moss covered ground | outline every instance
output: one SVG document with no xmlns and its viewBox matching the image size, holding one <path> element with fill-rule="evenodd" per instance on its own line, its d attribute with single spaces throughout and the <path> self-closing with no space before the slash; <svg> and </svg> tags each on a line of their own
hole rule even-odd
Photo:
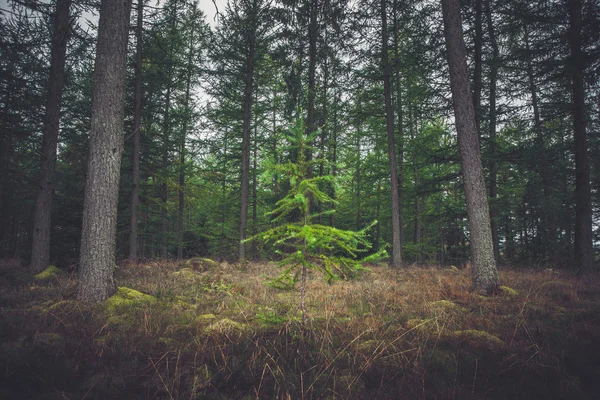
<svg viewBox="0 0 600 400">
<path fill-rule="evenodd" d="M 195 261 L 190 263 L 157 262 L 123 265 L 116 271 L 117 293 L 104 303 L 90 308 L 75 301 L 76 275 L 65 270 L 45 280 L 30 278 L 16 262 L 0 264 L 0 398 L 47 399 L 271 399 L 600 399 L 600 280 L 596 275 L 580 276 L 543 270 L 501 269 L 502 287 L 494 297 L 483 297 L 469 292 L 470 271 L 432 266 L 415 266 L 396 270 L 374 265 L 355 280 L 326 284 L 317 276 L 309 276 L 307 287 L 308 324 L 301 326 L 298 291 L 279 291 L 263 283 L 278 273 L 274 263 L 252 263 L 242 266 Z"/>
</svg>

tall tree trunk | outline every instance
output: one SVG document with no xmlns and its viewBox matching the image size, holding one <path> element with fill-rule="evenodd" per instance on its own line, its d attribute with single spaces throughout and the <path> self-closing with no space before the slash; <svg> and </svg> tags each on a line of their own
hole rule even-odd
<svg viewBox="0 0 600 400">
<path fill-rule="evenodd" d="M 170 80 L 170 71 L 169 74 L 169 81 L 166 94 L 165 103 L 165 107 L 163 123 L 163 143 L 162 166 L 162 177 L 163 181 L 161 185 L 160 193 L 161 201 L 161 258 L 166 259 L 168 255 L 167 242 L 168 221 L 167 217 L 168 197 L 168 188 L 167 184 L 168 176 L 169 151 L 170 131 L 170 110 L 171 94 L 172 90 Z"/>
<path fill-rule="evenodd" d="M 279 161 L 278 158 L 278 135 L 276 123 L 277 121 L 276 113 L 277 109 L 277 93 L 275 89 L 273 91 L 273 101 L 272 118 L 273 152 L 273 157 L 275 165 L 277 165 Z M 278 175 L 275 171 L 273 178 L 273 192 L 276 197 L 279 191 L 279 182 Z"/>
<path fill-rule="evenodd" d="M 192 79 L 193 65 L 194 42 L 195 40 L 193 28 L 190 33 L 190 37 L 188 53 L 187 65 L 186 88 L 184 102 L 184 107 L 185 113 L 179 146 L 179 167 L 178 210 L 176 223 L 177 241 L 178 244 L 177 253 L 178 260 L 183 258 L 183 235 L 184 227 L 183 221 L 185 204 L 184 200 L 185 196 L 185 156 L 187 133 L 189 123 L 191 119 L 191 112 L 189 104 L 191 96 L 190 92 Z"/>
<path fill-rule="evenodd" d="M 571 49 L 569 64 L 573 85 L 573 125 L 575 144 L 575 200 L 576 204 L 575 227 L 575 259 L 578 269 L 582 271 L 591 271 L 593 267 L 592 222 L 592 215 L 590 181 L 590 174 L 587 144 L 584 83 L 584 56 L 582 52 L 582 37 L 581 33 L 582 23 L 582 0 L 568 0 L 568 7 L 570 26 L 569 38 Z"/>
<path fill-rule="evenodd" d="M 540 164 L 540 173 L 543 185 L 543 196 L 544 200 L 543 209 L 543 219 L 542 224 L 544 228 L 542 232 L 547 232 L 544 238 L 544 246 L 552 253 L 556 253 L 556 222 L 552 208 L 551 187 L 549 169 L 546 148 L 544 142 L 542 123 L 539 108 L 532 57 L 530 47 L 530 40 L 528 26 L 528 22 L 523 23 L 527 68 L 528 81 L 534 117 L 534 128 L 538 145 L 536 150 L 540 152 L 539 156 Z"/>
<path fill-rule="evenodd" d="M 175 43 L 173 39 L 176 34 L 177 29 L 176 8 L 174 3 L 170 3 L 170 18 L 169 47 L 167 50 L 167 65 L 166 69 L 167 89 L 165 99 L 165 104 L 163 124 L 163 143 L 162 166 L 162 177 L 163 181 L 161 187 L 161 254 L 161 258 L 166 259 L 168 256 L 168 217 L 167 213 L 168 209 L 168 180 L 169 152 L 171 144 L 171 105 L 173 90 L 173 71 L 174 59 L 173 55 Z"/>
<path fill-rule="evenodd" d="M 330 142 L 329 142 L 331 149 L 332 176 L 335 178 L 337 175 L 337 152 L 338 124 L 338 108 L 337 106 L 339 97 L 339 87 L 337 92 L 334 96 L 332 124 L 332 136 Z M 331 185 L 331 191 L 330 195 L 331 199 L 336 200 L 336 196 L 335 185 Z M 330 216 L 329 226 L 334 227 L 335 225 L 335 215 L 333 212 Z"/>
<path fill-rule="evenodd" d="M 320 125 L 321 131 L 320 137 L 319 174 L 320 177 L 324 176 L 325 172 L 326 149 L 328 140 L 327 120 L 328 116 L 327 114 L 328 110 L 327 105 L 327 96 L 329 73 L 329 66 L 326 57 L 323 63 L 323 79 L 321 101 L 322 110 L 321 111 Z M 318 224 L 322 224 L 324 210 L 321 208 L 328 205 L 319 205 Z M 325 27 L 325 41 L 327 44 L 327 30 Z M 327 18 L 326 14 L 324 18 Z"/>
<path fill-rule="evenodd" d="M 404 192 L 403 188 L 404 184 L 404 166 L 403 162 L 404 152 L 403 115 L 403 109 L 402 92 L 400 72 L 401 60 L 399 54 L 399 23 L 397 14 L 399 5 L 398 0 L 394 0 L 394 49 L 395 67 L 394 72 L 395 76 L 396 96 L 397 130 L 398 148 L 397 152 L 398 194 L 399 234 L 400 248 L 402 248 L 403 238 L 403 202 Z"/>
<path fill-rule="evenodd" d="M 65 76 L 66 49 L 70 30 L 70 18 L 69 13 L 71 0 L 57 0 L 51 54 L 48 95 L 44 119 L 42 146 L 42 157 L 40 171 L 40 186 L 35 207 L 32 237 L 31 273 L 39 273 L 49 265 L 50 251 L 51 221 L 52 202 L 54 191 L 54 185 L 60 113 Z"/>
<path fill-rule="evenodd" d="M 393 267 L 400 267 L 402 263 L 400 228 L 399 224 L 400 216 L 398 188 L 397 163 L 396 156 L 394 122 L 394 113 L 392 104 L 391 93 L 390 72 L 388 50 L 388 41 L 386 0 L 381 0 L 381 4 L 382 38 L 382 66 L 386 115 L 386 119 L 388 151 L 390 167 L 392 214 L 392 256 L 390 265 Z"/>
<path fill-rule="evenodd" d="M 130 222 L 129 251 L 129 260 L 134 262 L 137 258 L 138 236 L 138 218 L 139 196 L 140 164 L 140 144 L 141 126 L 142 104 L 143 93 L 142 80 L 142 60 L 143 42 L 142 38 L 143 30 L 143 12 L 144 0 L 138 0 L 137 9 L 136 44 L 135 85 L 135 105 L 133 142 L 132 165 L 132 184 Z"/>
<path fill-rule="evenodd" d="M 79 285 L 77 295 L 78 300 L 92 304 L 103 301 L 116 291 L 114 280 L 117 210 L 121 159 L 123 148 L 124 99 L 127 45 L 131 0 L 102 0 L 101 4 L 96 54 L 92 100 L 92 112 L 86 187 L 84 197 L 83 221 L 79 268 Z"/>
<path fill-rule="evenodd" d="M 475 291 L 486 294 L 493 292 L 498 287 L 498 275 L 495 262 L 490 224 L 490 217 L 477 131 L 474 108 L 469 85 L 465 48 L 462 33 L 462 27 L 459 0 L 442 0 L 445 33 L 454 111 L 460 151 L 468 218 L 469 222 L 472 259 L 472 284 Z"/>
<path fill-rule="evenodd" d="M 474 65 L 473 88 L 473 99 L 475 116 L 477 132 L 481 142 L 481 131 L 480 127 L 481 121 L 481 108 L 482 86 L 482 58 L 483 36 L 482 16 L 483 12 L 483 0 L 475 0 L 474 9 L 475 7 L 475 24 L 474 29 L 475 33 L 474 38 Z"/>
<path fill-rule="evenodd" d="M 246 246 L 245 241 L 247 232 L 248 203 L 249 195 L 250 145 L 250 136 L 251 132 L 253 92 L 254 76 L 255 40 L 255 30 L 251 29 L 247 38 L 248 50 L 246 61 L 246 68 L 243 107 L 243 127 L 242 150 L 241 186 L 240 203 L 240 225 L 239 262 L 243 264 L 246 260 Z"/>
<path fill-rule="evenodd" d="M 359 122 L 357 126 L 356 149 L 356 155 L 357 159 L 355 180 L 356 184 L 355 194 L 356 208 L 356 218 L 355 230 L 360 230 L 361 228 L 361 170 L 361 122 Z"/>
<path fill-rule="evenodd" d="M 489 101 L 490 106 L 489 115 L 489 151 L 490 155 L 489 166 L 489 170 L 490 176 L 489 180 L 490 188 L 490 197 L 492 201 L 490 208 L 490 222 L 494 252 L 494 256 L 497 263 L 499 259 L 499 246 L 496 205 L 493 203 L 497 198 L 497 179 L 498 169 L 496 159 L 496 145 L 497 135 L 496 131 L 497 123 L 496 95 L 499 64 L 499 49 L 494 29 L 490 4 L 490 0 L 486 0 L 486 14 L 491 47 L 492 45 L 492 59 L 490 65 L 490 78 Z"/>
<path fill-rule="evenodd" d="M 317 50 L 318 20 L 318 14 L 319 0 L 313 0 L 309 2 L 309 24 L 308 29 L 309 51 L 308 80 L 307 106 L 306 127 L 306 135 L 312 134 L 316 130 L 315 117 L 316 80 Z M 307 149 L 307 161 L 309 161 L 308 174 L 307 179 L 313 176 L 312 158 L 312 153 L 310 149 Z M 309 206 L 309 210 L 313 210 L 313 197 L 310 192 L 308 195 Z M 308 143 L 309 147 L 313 143 Z"/>
<path fill-rule="evenodd" d="M 218 250 L 221 256 L 224 256 L 226 218 L 227 214 L 226 203 L 227 173 L 227 167 L 228 141 L 228 128 L 226 125 L 225 129 L 223 141 L 223 160 L 221 173 L 222 177 L 221 186 L 221 231 L 219 239 Z"/>
<path fill-rule="evenodd" d="M 378 179 L 377 184 L 377 191 L 376 216 L 376 220 L 381 221 L 380 215 L 381 207 L 381 181 L 382 180 Z M 381 241 L 381 224 L 382 223 L 378 222 L 376 228 L 375 237 L 373 245 L 373 249 L 376 251 L 380 251 Z"/>
<path fill-rule="evenodd" d="M 257 208 L 257 168 L 258 146 L 258 113 L 254 113 L 253 155 L 252 168 L 253 181 L 252 186 L 252 237 L 256 236 L 257 232 L 258 225 Z M 251 249 L 252 259 L 256 261 L 258 252 L 257 245 L 257 239 L 252 241 Z M 255 102 L 259 101 L 256 94 L 255 96 Z"/>
</svg>

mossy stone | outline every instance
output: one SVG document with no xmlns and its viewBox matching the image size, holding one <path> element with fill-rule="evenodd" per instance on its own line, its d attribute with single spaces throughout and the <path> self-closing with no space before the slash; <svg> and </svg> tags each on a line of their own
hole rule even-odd
<svg viewBox="0 0 600 400">
<path fill-rule="evenodd" d="M 227 318 L 224 318 L 212 324 L 205 328 L 205 332 L 211 334 L 231 334 L 236 333 L 240 334 L 246 329 L 247 325 L 232 320 Z"/>
<path fill-rule="evenodd" d="M 43 281 L 43 280 L 47 280 L 57 276 L 61 271 L 61 270 L 56 267 L 52 265 L 51 265 L 41 272 L 33 276 L 33 279 Z"/>
<path fill-rule="evenodd" d="M 118 287 L 116 293 L 104 302 L 106 308 L 109 312 L 113 312 L 119 309 L 139 305 L 154 303 L 156 300 L 156 298 L 150 295 L 142 293 L 136 290 L 130 288 L 124 287 Z"/>
<path fill-rule="evenodd" d="M 171 274 L 172 276 L 182 280 L 189 281 L 193 281 L 201 279 L 200 275 L 190 268 L 183 268 L 182 270 L 176 271 Z"/>
<path fill-rule="evenodd" d="M 456 309 L 457 305 L 451 301 L 445 300 L 439 300 L 433 302 L 429 304 L 431 308 L 438 310 L 449 310 Z"/>
<path fill-rule="evenodd" d="M 184 262 L 184 267 L 193 269 L 195 271 L 201 272 L 212 271 L 217 270 L 221 268 L 220 264 L 212 260 L 207 258 L 203 258 L 195 257 Z"/>
<path fill-rule="evenodd" d="M 198 322 L 204 322 L 216 319 L 216 317 L 214 314 L 210 313 L 208 314 L 204 314 L 197 317 L 196 320 Z"/>
<path fill-rule="evenodd" d="M 515 290 L 509 287 L 505 286 L 500 286 L 499 289 L 501 293 L 502 294 L 509 297 L 514 297 L 518 296 L 518 292 Z"/>
</svg>

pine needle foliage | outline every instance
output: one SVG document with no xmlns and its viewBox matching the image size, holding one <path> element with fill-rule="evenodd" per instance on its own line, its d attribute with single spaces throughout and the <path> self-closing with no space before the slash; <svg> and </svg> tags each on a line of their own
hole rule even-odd
<svg viewBox="0 0 600 400">
<path fill-rule="evenodd" d="M 319 216 L 335 212 L 336 201 L 321 188 L 334 184 L 334 177 L 330 175 L 313 177 L 310 172 L 313 167 L 327 161 L 319 158 L 308 159 L 307 154 L 312 151 L 310 144 L 317 134 L 306 135 L 303 122 L 299 120 L 283 135 L 289 143 L 288 150 L 297 156 L 296 161 L 281 164 L 269 163 L 266 175 L 276 175 L 289 177 L 289 190 L 285 196 L 277 202 L 274 210 L 268 213 L 276 226 L 255 236 L 249 240 L 260 240 L 275 247 L 277 253 L 284 256 L 278 265 L 282 270 L 278 277 L 267 282 L 270 286 L 285 289 L 293 288 L 301 274 L 301 301 L 302 319 L 304 323 L 306 311 L 304 302 L 307 270 L 312 270 L 324 275 L 326 282 L 331 283 L 338 279 L 349 279 L 363 269 L 363 263 L 381 258 L 386 256 L 385 250 L 364 258 L 359 257 L 370 250 L 371 245 L 365 232 L 378 221 L 359 231 L 344 230 L 312 222 Z M 316 209 L 327 210 L 323 212 L 312 212 Z"/>
</svg>

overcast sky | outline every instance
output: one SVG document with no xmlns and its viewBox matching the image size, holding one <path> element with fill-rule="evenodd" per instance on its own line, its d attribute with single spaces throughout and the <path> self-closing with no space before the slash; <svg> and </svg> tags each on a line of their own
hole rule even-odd
<svg viewBox="0 0 600 400">
<path fill-rule="evenodd" d="M 214 4 L 212 0 L 200 0 L 199 5 L 202 10 L 206 16 L 206 20 L 210 25 L 211 27 L 215 27 L 216 23 L 216 13 L 215 4 L 216 4 L 220 12 L 224 11 L 227 0 L 214 0 Z M 9 0 L 0 0 L 0 10 L 10 10 Z M 39 0 L 42 2 L 47 2 L 47 0 Z"/>
<path fill-rule="evenodd" d="M 216 13 L 214 2 L 217 5 L 219 12 L 223 12 L 224 11 L 227 0 L 214 0 L 213 4 L 213 0 L 200 0 L 199 4 L 201 9 L 203 10 L 206 16 L 206 20 L 213 28 L 216 24 Z M 0 0 L 1 2 L 6 0 Z"/>
</svg>

